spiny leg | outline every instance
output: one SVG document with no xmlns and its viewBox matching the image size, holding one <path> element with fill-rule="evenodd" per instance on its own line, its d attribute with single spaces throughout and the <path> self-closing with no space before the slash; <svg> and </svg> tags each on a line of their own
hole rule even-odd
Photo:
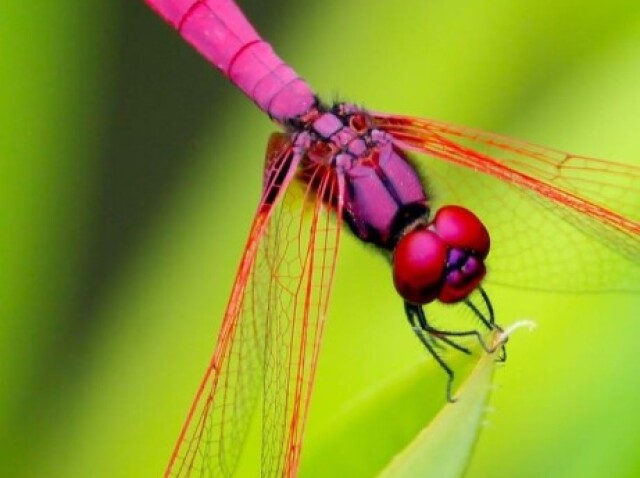
<svg viewBox="0 0 640 478">
<path fill-rule="evenodd" d="M 452 389 L 455 376 L 454 372 L 435 350 L 433 345 L 429 340 L 430 335 L 428 331 L 429 327 L 422 307 L 413 305 L 405 302 L 405 311 L 409 322 L 415 334 L 435 360 L 448 376 L 446 391 L 446 397 L 448 402 L 456 402 L 452 395 Z M 440 339 L 465 353 L 471 353 L 466 349 L 458 345 L 446 338 L 438 337 Z"/>
<path fill-rule="evenodd" d="M 460 345 L 453 341 L 450 337 L 463 337 L 474 336 L 486 353 L 492 353 L 494 350 L 485 343 L 481 333 L 477 330 L 456 331 L 444 330 L 433 327 L 428 324 L 422 308 L 417 308 L 415 312 L 421 326 L 422 330 L 431 336 L 440 340 L 467 354 L 472 353 L 469 349 Z M 485 318 L 474 304 L 467 300 L 464 302 L 489 330 L 493 330 L 493 327 L 489 326 L 490 322 Z"/>
<path fill-rule="evenodd" d="M 485 290 L 480 286 L 478 290 L 483 300 L 489 315 L 488 319 L 471 300 L 467 299 L 464 302 L 489 331 L 496 330 L 503 333 L 503 329 L 495 321 L 495 315 L 493 307 L 489 297 Z M 505 338 L 501 346 L 500 355 L 497 360 L 500 362 L 506 361 L 506 342 L 509 338 Z M 495 348 L 488 348 L 484 342 L 479 336 L 479 334 L 475 333 L 479 338 L 480 343 L 484 350 L 490 353 L 494 352 Z"/>
<path fill-rule="evenodd" d="M 481 334 L 477 330 L 459 331 L 455 331 L 443 330 L 435 328 L 429 326 L 425 331 L 430 334 L 444 341 L 449 337 L 464 337 L 475 336 L 480 345 L 486 353 L 492 353 L 494 350 L 486 344 Z M 458 348 L 462 346 L 460 346 L 455 348 Z M 448 339 L 449 341 L 452 339 Z"/>
<path fill-rule="evenodd" d="M 472 354 L 469 349 L 455 342 L 449 337 L 456 337 L 475 336 L 482 348 L 488 353 L 493 353 L 495 349 L 487 345 L 478 330 L 457 331 L 440 330 L 429 325 L 422 307 L 405 302 L 405 312 L 413 331 L 440 366 L 448 374 L 447 391 L 447 401 L 452 402 L 456 401 L 452 396 L 452 390 L 454 378 L 454 372 L 433 348 L 439 346 L 437 339 L 465 354 Z M 479 286 L 479 291 L 488 312 L 487 318 L 476 305 L 468 299 L 464 302 L 489 331 L 496 330 L 502 332 L 502 328 L 496 324 L 494 310 L 487 293 Z M 506 351 L 505 344 L 503 341 L 500 356 L 497 360 L 502 362 L 506 361 Z"/>
<path fill-rule="evenodd" d="M 492 330 L 495 328 L 502 332 L 502 328 L 496 324 L 495 319 L 495 315 L 494 311 L 493 306 L 488 295 L 482 286 L 478 286 L 477 288 L 481 295 L 487 308 L 489 315 L 488 321 L 490 325 Z"/>
<path fill-rule="evenodd" d="M 448 334 L 431 333 L 437 330 L 428 324 L 424 310 L 422 307 L 410 305 L 405 303 L 405 308 L 410 307 L 414 316 L 417 320 L 418 324 L 422 331 L 427 333 L 428 338 L 434 339 L 432 344 L 440 348 L 443 348 L 435 339 L 439 340 L 456 349 L 468 355 L 471 355 L 471 350 L 455 342 L 446 336 Z"/>
<path fill-rule="evenodd" d="M 503 330 L 495 321 L 495 316 L 493 306 L 489 297 L 485 290 L 479 285 L 478 289 L 483 299 L 489 313 L 489 323 L 491 324 L 492 328 L 497 330 L 502 334 Z M 500 351 L 500 355 L 497 360 L 500 362 L 505 362 L 507 357 L 506 346 L 506 342 L 508 341 L 508 337 L 504 337 L 501 341 L 502 343 Z"/>
<path fill-rule="evenodd" d="M 480 293 L 488 312 L 489 316 L 490 317 L 486 317 L 473 302 L 468 298 L 464 300 L 464 304 L 468 307 L 486 328 L 491 331 L 497 329 L 501 331 L 502 330 L 495 322 L 495 318 L 493 309 L 492 305 L 488 296 L 482 287 L 477 287 Z"/>
</svg>

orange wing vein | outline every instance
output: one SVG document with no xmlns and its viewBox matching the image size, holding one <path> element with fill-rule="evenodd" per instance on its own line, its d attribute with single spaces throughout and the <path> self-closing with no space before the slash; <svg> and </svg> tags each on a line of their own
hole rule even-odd
<svg viewBox="0 0 640 478">
<path fill-rule="evenodd" d="M 262 394 L 263 398 L 262 426 L 263 430 L 262 476 L 294 476 L 298 467 L 304 427 L 335 264 L 340 228 L 340 220 L 322 204 L 315 192 L 293 181 L 300 162 L 285 135 L 275 134 L 269 144 L 262 199 L 253 222 L 212 358 L 190 409 L 164 477 L 231 477 L 237 466 L 251 423 L 257 418 L 254 412 Z M 320 180 L 321 188 L 337 188 L 336 182 L 327 177 Z"/>
<path fill-rule="evenodd" d="M 489 281 L 529 289 L 578 292 L 619 291 L 637 290 L 640 280 L 640 169 L 636 166 L 570 154 L 498 135 L 430 120 L 380 114 L 374 114 L 375 120 L 379 127 L 392 135 L 400 147 L 428 155 L 415 160 L 419 169 L 429 178 L 430 191 L 436 204 L 453 203 L 463 204 L 476 212 L 488 226 L 492 239 L 492 250 L 499 251 L 489 256 Z"/>
<path fill-rule="evenodd" d="M 289 188 L 280 208 L 275 212 L 264 242 L 266 261 L 272 277 L 266 338 L 263 425 L 262 477 L 294 477 L 298 469 L 305 424 L 310 400 L 325 316 L 334 272 L 340 234 L 341 188 L 333 176 L 322 169 L 304 173 L 311 184 L 317 185 L 317 192 L 309 185 Z M 331 210 L 320 200 L 326 194 L 339 198 L 337 211 Z"/>
</svg>

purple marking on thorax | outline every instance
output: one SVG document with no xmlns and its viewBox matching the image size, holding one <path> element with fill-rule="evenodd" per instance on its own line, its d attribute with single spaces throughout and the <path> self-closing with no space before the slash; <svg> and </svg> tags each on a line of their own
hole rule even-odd
<svg viewBox="0 0 640 478">
<path fill-rule="evenodd" d="M 423 185 L 419 176 L 413 167 L 400 152 L 393 147 L 392 143 L 388 142 L 381 147 L 379 152 L 380 156 L 379 166 L 390 185 L 392 186 L 401 204 L 408 204 L 419 201 L 425 201 L 426 198 Z"/>
<path fill-rule="evenodd" d="M 270 45 L 261 38 L 234 2 L 230 0 L 144 0 L 185 37 L 185 39 L 213 64 L 264 111 L 279 122 L 306 114 L 315 104 L 315 98 L 311 87 L 276 55 Z"/>
<path fill-rule="evenodd" d="M 348 145 L 348 151 L 355 156 L 359 156 L 363 155 L 366 151 L 367 147 L 365 141 L 359 138 L 352 140 Z"/>
<path fill-rule="evenodd" d="M 341 153 L 335 157 L 335 165 L 344 175 L 346 187 L 344 197 L 344 212 L 345 218 L 355 234 L 362 240 L 375 243 L 383 247 L 391 247 L 394 237 L 398 232 L 393 228 L 405 226 L 397 220 L 407 215 L 407 221 L 416 220 L 406 211 L 412 208 L 416 217 L 428 213 L 427 197 L 419 176 L 401 152 L 395 148 L 390 137 L 386 134 L 375 130 L 362 134 L 358 133 L 347 126 L 344 126 L 331 136 L 331 141 L 347 153 Z M 369 146 L 361 136 L 369 136 Z M 326 120 L 321 124 L 328 125 L 330 121 Z"/>
<path fill-rule="evenodd" d="M 403 229 L 429 213 L 426 194 L 419 176 L 400 149 L 395 148 L 391 135 L 371 127 L 371 121 L 363 110 L 349 104 L 337 104 L 329 111 L 322 109 L 297 134 L 293 145 L 300 146 L 304 134 L 310 148 L 316 144 L 328 145 L 330 153 L 322 153 L 328 148 L 314 148 L 305 155 L 305 160 L 323 167 L 329 166 L 344 178 L 343 217 L 357 236 L 364 241 L 373 243 L 384 248 L 391 249 Z M 353 115 L 359 115 L 356 123 L 358 130 L 353 125 Z"/>
<path fill-rule="evenodd" d="M 316 119 L 313 123 L 313 128 L 321 137 L 325 138 L 329 138 L 343 127 L 343 125 L 339 118 L 335 115 L 331 113 L 324 113 Z"/>
<path fill-rule="evenodd" d="M 354 161 L 354 157 L 349 154 L 343 153 L 339 153 L 335 158 L 335 165 L 338 170 L 342 171 L 346 171 L 353 167 Z"/>
<path fill-rule="evenodd" d="M 350 143 L 352 141 L 357 137 L 357 133 L 350 129 L 345 127 L 336 133 L 335 134 L 332 139 L 341 147 L 347 147 Z"/>
<path fill-rule="evenodd" d="M 350 212 L 352 221 L 355 226 L 356 234 L 361 238 L 365 240 L 374 232 L 384 239 L 387 235 L 398 209 L 398 205 L 384 184 L 380 179 L 373 168 L 361 165 L 353 167 L 347 171 L 345 176 L 348 193 L 345 198 L 345 209 Z"/>
</svg>

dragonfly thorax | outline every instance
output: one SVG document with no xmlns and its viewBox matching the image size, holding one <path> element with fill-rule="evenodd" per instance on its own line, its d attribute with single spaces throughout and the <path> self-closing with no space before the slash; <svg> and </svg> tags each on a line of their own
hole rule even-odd
<svg viewBox="0 0 640 478">
<path fill-rule="evenodd" d="M 295 125 L 294 144 L 302 158 L 298 172 L 298 178 L 309 185 L 328 205 L 335 207 L 338 203 L 338 195 L 342 195 L 342 217 L 357 237 L 388 252 L 392 258 L 394 283 L 398 292 L 410 304 L 424 304 L 437 299 L 443 302 L 456 302 L 465 299 L 479 284 L 486 272 L 484 260 L 489 250 L 489 236 L 485 227 L 475 215 L 466 209 L 456 206 L 444 206 L 431 220 L 427 192 L 419 174 L 406 155 L 389 134 L 377 128 L 373 119 L 363 110 L 353 105 L 341 103 L 329 109 L 315 108 Z"/>
<path fill-rule="evenodd" d="M 298 177 L 302 180 L 313 185 L 313 181 L 327 174 L 340 178 L 344 186 L 342 193 L 343 204 L 342 216 L 352 231 L 358 238 L 391 252 L 403 230 L 416 221 L 426 219 L 429 214 L 428 198 L 420 177 L 403 152 L 397 147 L 389 134 L 377 128 L 372 118 L 363 110 L 352 104 L 338 103 L 332 107 L 315 109 L 294 126 L 298 131 L 293 144 L 305 151 Z M 331 205 L 336 205 L 337 188 L 333 188 L 334 194 L 322 198 Z"/>
</svg>

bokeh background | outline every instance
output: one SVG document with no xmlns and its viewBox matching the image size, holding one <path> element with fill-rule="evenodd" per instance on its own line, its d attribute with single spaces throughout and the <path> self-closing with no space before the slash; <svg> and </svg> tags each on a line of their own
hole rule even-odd
<svg viewBox="0 0 640 478">
<path fill-rule="evenodd" d="M 0 4 L 0 446 L 2 476 L 37 477 L 159 476 L 209 356 L 259 192 L 264 149 L 273 125 L 139 1 L 85 2 L 8 2 Z M 436 0 L 384 2 L 330 0 L 310 2 L 244 0 L 241 5 L 267 39 L 326 98 L 348 98 L 379 110 L 431 117 L 490 130 L 589 155 L 640 164 L 640 3 L 633 1 Z M 541 294 L 491 287 L 503 324 L 526 316 L 539 322 L 538 331 L 513 338 L 508 364 L 498 371 L 490 410 L 466 477 L 632 477 L 640 475 L 640 395 L 638 350 L 640 299 L 632 294 L 602 295 Z M 407 326 L 385 263 L 370 250 L 346 239 L 342 248 L 309 424 L 308 450 L 352 401 L 424 361 L 423 353 Z M 325 456 L 339 470 L 341 457 Z"/>
</svg>

